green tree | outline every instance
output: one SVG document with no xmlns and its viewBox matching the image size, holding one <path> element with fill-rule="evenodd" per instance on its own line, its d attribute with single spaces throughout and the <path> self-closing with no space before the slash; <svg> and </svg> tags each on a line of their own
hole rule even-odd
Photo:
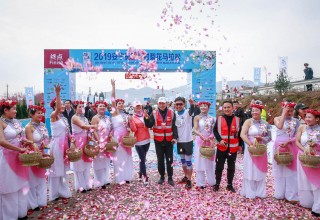
<svg viewBox="0 0 320 220">
<path fill-rule="evenodd" d="M 277 74 L 277 79 L 274 84 L 274 88 L 278 93 L 279 95 L 283 95 L 293 86 L 290 83 L 290 81 L 287 74 L 284 72 L 279 72 L 281 73 Z"/>
</svg>

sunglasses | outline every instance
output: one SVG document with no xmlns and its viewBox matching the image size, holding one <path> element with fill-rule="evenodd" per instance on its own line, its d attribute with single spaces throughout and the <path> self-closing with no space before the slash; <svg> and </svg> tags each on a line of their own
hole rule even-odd
<svg viewBox="0 0 320 220">
<path fill-rule="evenodd" d="M 182 106 L 184 104 L 182 103 L 177 103 L 174 105 L 178 106 Z"/>
</svg>

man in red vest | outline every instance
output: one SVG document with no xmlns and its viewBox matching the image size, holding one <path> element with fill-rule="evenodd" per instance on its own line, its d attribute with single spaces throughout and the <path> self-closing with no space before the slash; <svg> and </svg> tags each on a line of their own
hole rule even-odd
<svg viewBox="0 0 320 220">
<path fill-rule="evenodd" d="M 215 137 L 218 142 L 217 146 L 216 159 L 216 168 L 215 172 L 216 178 L 216 184 L 213 189 L 215 191 L 219 190 L 222 174 L 224 167 L 225 161 L 227 160 L 228 167 L 227 172 L 227 178 L 228 182 L 227 189 L 228 191 L 235 192 L 235 190 L 232 183 L 233 181 L 235 170 L 235 163 L 237 155 L 237 151 L 242 150 L 239 144 L 240 119 L 232 114 L 233 108 L 233 103 L 230 101 L 223 101 L 223 115 L 218 117 L 215 124 L 213 131 Z"/>
<path fill-rule="evenodd" d="M 176 116 L 175 118 L 175 113 L 171 110 L 167 108 L 167 103 L 165 97 L 160 97 L 158 100 L 158 108 L 149 116 L 145 109 L 144 118 L 145 125 L 149 128 L 153 127 L 154 139 L 157 157 L 158 163 L 158 171 L 160 175 L 160 180 L 159 178 L 158 184 L 164 184 L 165 168 L 164 159 L 166 159 L 167 172 L 168 176 L 168 183 L 174 187 L 174 182 L 172 178 L 173 174 L 173 169 L 172 165 L 173 159 L 173 143 L 177 142 L 178 135 L 177 128 L 175 124 Z"/>
</svg>

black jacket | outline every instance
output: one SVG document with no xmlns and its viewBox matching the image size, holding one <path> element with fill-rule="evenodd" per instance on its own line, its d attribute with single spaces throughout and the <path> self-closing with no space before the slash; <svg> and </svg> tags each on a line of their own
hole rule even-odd
<svg viewBox="0 0 320 220">
<path fill-rule="evenodd" d="M 66 108 L 64 112 L 63 111 L 63 115 L 66 119 L 67 118 L 69 126 L 70 132 L 72 134 L 71 119 L 72 117 L 75 113 L 74 109 L 72 107 L 70 111 L 68 115 Z"/>
<path fill-rule="evenodd" d="M 312 79 L 313 79 L 313 72 L 312 68 L 307 67 L 307 68 L 304 69 L 305 76 L 305 80 Z"/>
<path fill-rule="evenodd" d="M 147 110 L 149 116 L 151 116 L 153 110 L 152 107 L 153 106 L 147 105 L 143 108 Z"/>
<path fill-rule="evenodd" d="M 173 111 L 172 127 L 173 135 L 173 139 L 177 139 L 178 137 L 178 133 L 177 128 L 175 124 L 176 118 L 175 114 Z M 144 120 L 146 127 L 151 128 L 155 125 L 155 119 L 152 113 L 149 118 L 149 119 L 144 118 Z M 168 109 L 167 107 L 164 111 L 163 111 L 159 109 L 158 109 L 163 118 L 164 119 L 165 119 Z M 164 138 L 163 142 L 166 142 L 166 139 Z"/>
</svg>

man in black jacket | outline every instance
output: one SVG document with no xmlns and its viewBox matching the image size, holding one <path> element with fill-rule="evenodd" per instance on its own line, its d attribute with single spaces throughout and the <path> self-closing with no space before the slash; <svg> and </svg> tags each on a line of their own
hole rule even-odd
<svg viewBox="0 0 320 220">
<path fill-rule="evenodd" d="M 172 110 L 168 109 L 167 104 L 165 97 L 160 97 L 158 101 L 158 108 L 149 116 L 146 109 L 144 112 L 144 119 L 145 125 L 149 128 L 153 127 L 154 139 L 157 157 L 158 163 L 158 171 L 160 175 L 160 180 L 159 178 L 158 184 L 163 184 L 165 176 L 165 168 L 164 159 L 166 159 L 167 172 L 168 176 L 168 183 L 174 187 L 174 182 L 172 178 L 173 174 L 173 169 L 172 165 L 173 161 L 173 144 L 177 142 L 178 135 L 177 128 L 175 124 L 176 118 L 175 114 Z"/>
<path fill-rule="evenodd" d="M 149 101 L 147 101 L 145 107 L 144 105 L 144 109 L 148 110 L 147 111 L 149 116 L 151 115 L 153 110 L 151 105 L 150 105 Z"/>
<path fill-rule="evenodd" d="M 241 133 L 242 126 L 244 123 L 244 122 L 247 118 L 246 114 L 245 114 L 243 109 L 240 106 L 240 105 L 239 101 L 235 100 L 233 102 L 233 115 L 238 117 L 240 120 L 240 129 L 239 133 Z M 242 155 L 244 152 L 244 143 L 241 137 L 239 137 L 239 146 L 243 147 L 242 148 Z"/>
<path fill-rule="evenodd" d="M 71 134 L 72 134 L 71 119 L 72 117 L 75 113 L 74 109 L 71 106 L 71 100 L 66 100 L 64 104 L 65 104 L 65 109 L 63 113 L 63 115 L 66 119 L 67 117 L 70 133 Z"/>
<path fill-rule="evenodd" d="M 216 178 L 216 184 L 213 189 L 214 191 L 218 191 L 219 189 L 225 162 L 227 160 L 228 167 L 227 172 L 227 179 L 228 181 L 227 190 L 232 192 L 236 192 L 233 186 L 233 181 L 235 170 L 235 164 L 237 156 L 237 150 L 242 151 L 241 146 L 239 148 L 239 138 L 238 140 L 239 135 L 240 119 L 232 114 L 233 106 L 233 102 L 226 100 L 223 104 L 223 116 L 218 116 L 215 124 L 213 130 L 214 135 L 217 141 L 216 162 L 216 168 L 215 172 Z"/>
<path fill-rule="evenodd" d="M 85 112 L 84 116 L 88 119 L 89 122 L 91 122 L 91 120 L 95 114 L 95 113 L 92 108 L 92 102 L 87 102 L 87 106 L 85 108 Z"/>
<path fill-rule="evenodd" d="M 310 65 L 307 63 L 304 64 L 305 68 L 304 70 L 305 76 L 305 80 L 308 80 L 313 79 L 313 72 L 312 68 L 308 67 Z M 306 87 L 307 87 L 307 91 L 312 91 L 312 84 L 307 84 Z"/>
</svg>

